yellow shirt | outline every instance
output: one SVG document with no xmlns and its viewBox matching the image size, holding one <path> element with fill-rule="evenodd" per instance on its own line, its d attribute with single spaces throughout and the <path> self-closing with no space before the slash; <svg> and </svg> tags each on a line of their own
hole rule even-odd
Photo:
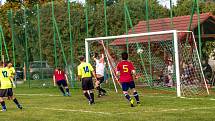
<svg viewBox="0 0 215 121">
<path fill-rule="evenodd" d="M 91 72 L 94 71 L 94 70 L 91 64 L 89 63 L 84 62 L 82 63 L 78 66 L 78 75 L 82 77 L 80 78 L 83 78 L 92 77 Z"/>
<path fill-rule="evenodd" d="M 10 76 L 14 78 L 15 74 L 15 70 L 14 67 L 9 67 L 11 68 L 6 67 L 10 72 Z"/>
<path fill-rule="evenodd" d="M 0 89 L 6 89 L 14 87 L 13 86 L 11 82 L 10 77 L 11 76 L 10 73 L 9 69 L 5 68 L 0 68 Z"/>
</svg>

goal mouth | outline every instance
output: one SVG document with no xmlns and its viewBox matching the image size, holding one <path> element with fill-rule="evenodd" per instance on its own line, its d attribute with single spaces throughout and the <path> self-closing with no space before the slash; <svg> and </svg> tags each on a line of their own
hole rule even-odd
<svg viewBox="0 0 215 121">
<path fill-rule="evenodd" d="M 204 95 L 208 95 L 209 93 L 206 81 L 203 72 L 196 44 L 194 35 L 192 31 L 185 31 L 169 30 L 167 31 L 163 31 L 143 33 L 124 35 L 101 37 L 91 38 L 85 38 L 86 60 L 88 63 L 90 59 L 91 61 L 90 53 L 96 52 L 105 54 L 107 64 L 112 77 L 113 82 L 118 82 L 115 75 L 116 67 L 117 63 L 121 60 L 121 53 L 127 51 L 129 55 L 129 59 L 134 65 L 136 69 L 137 75 L 136 84 L 153 87 L 159 87 L 169 88 L 176 87 L 177 93 L 176 91 L 177 96 L 189 96 Z"/>
</svg>

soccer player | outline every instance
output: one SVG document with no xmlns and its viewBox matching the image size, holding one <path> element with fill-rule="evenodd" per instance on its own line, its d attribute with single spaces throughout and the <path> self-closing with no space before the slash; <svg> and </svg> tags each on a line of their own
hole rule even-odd
<svg viewBox="0 0 215 121">
<path fill-rule="evenodd" d="M 98 58 L 98 54 L 95 54 L 94 59 L 94 60 L 96 63 L 96 77 L 98 81 L 97 85 L 96 83 L 96 88 L 98 91 L 98 97 L 102 97 L 101 96 L 106 94 L 106 91 L 103 89 L 102 89 L 100 85 L 104 82 L 104 71 L 105 67 L 104 62 L 104 54 L 101 54 L 99 59 L 96 58 Z"/>
<path fill-rule="evenodd" d="M 14 77 L 15 77 L 15 73 L 16 73 L 12 63 L 13 62 L 9 61 L 8 60 L 6 68 L 9 70 L 10 74 L 10 79 L 12 83 L 14 88 L 15 88 Z"/>
<path fill-rule="evenodd" d="M 0 67 L 0 102 L 2 106 L 2 111 L 6 111 L 7 110 L 6 107 L 5 103 L 3 98 L 6 97 L 8 97 L 8 99 L 13 99 L 14 103 L 16 104 L 19 109 L 22 109 L 22 107 L 18 101 L 13 94 L 13 90 L 12 89 L 13 85 L 10 78 L 11 78 L 11 73 L 9 69 L 5 68 L 1 65 L 3 65 L 3 63 L 0 63 L 1 64 Z"/>
<path fill-rule="evenodd" d="M 93 104 L 94 104 L 94 95 L 93 91 L 94 87 L 92 77 L 92 73 L 95 78 L 97 83 L 98 83 L 98 79 L 97 81 L 96 76 L 93 68 L 91 64 L 90 63 L 86 63 L 85 61 L 85 57 L 83 56 L 81 56 L 80 59 L 81 62 L 79 66 L 78 67 L 78 76 L 82 83 L 82 88 L 84 96 L 88 99 L 90 105 Z"/>
<path fill-rule="evenodd" d="M 134 108 L 134 100 L 129 96 L 128 91 L 129 87 L 132 91 L 133 89 L 133 94 L 135 98 L 138 105 L 140 104 L 140 102 L 138 94 L 135 88 L 135 84 L 133 79 L 133 75 L 135 75 L 135 70 L 133 64 L 129 61 L 128 60 L 128 54 L 127 52 L 123 52 L 121 55 L 122 57 L 122 61 L 118 63 L 117 68 L 117 75 L 120 75 L 119 82 L 120 82 L 122 87 L 123 93 L 126 99 L 130 102 L 132 108 L 133 106 Z"/>
<path fill-rule="evenodd" d="M 57 67 L 54 72 L 53 79 L 54 86 L 56 86 L 56 84 L 57 84 L 60 90 L 63 94 L 63 96 L 71 96 L 70 91 L 69 93 L 68 82 L 68 78 L 63 69 L 59 67 Z M 66 94 L 63 88 L 64 87 L 66 91 Z"/>
</svg>

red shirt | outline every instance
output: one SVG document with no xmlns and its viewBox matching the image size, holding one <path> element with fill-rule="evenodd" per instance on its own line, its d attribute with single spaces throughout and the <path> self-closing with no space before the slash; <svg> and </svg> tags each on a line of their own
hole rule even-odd
<svg viewBox="0 0 215 121">
<path fill-rule="evenodd" d="M 133 64 L 131 62 L 123 60 L 124 61 L 119 62 L 117 66 L 117 71 L 121 72 L 120 73 L 120 82 L 128 82 L 133 81 L 132 70 L 135 70 Z"/>
<path fill-rule="evenodd" d="M 60 70 L 55 70 L 54 74 L 56 81 L 65 80 L 65 72 L 61 70 L 59 71 Z"/>
</svg>

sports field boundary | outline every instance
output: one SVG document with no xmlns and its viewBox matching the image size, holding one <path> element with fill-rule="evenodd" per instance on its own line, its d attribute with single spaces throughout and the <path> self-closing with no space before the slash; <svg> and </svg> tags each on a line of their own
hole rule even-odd
<svg viewBox="0 0 215 121">
<path fill-rule="evenodd" d="M 63 109 L 57 108 L 59 109 L 55 108 L 48 108 L 32 107 L 27 107 L 32 109 L 47 110 L 57 111 L 68 112 L 72 112 L 87 113 L 95 114 L 110 115 L 122 115 L 129 114 L 138 113 L 136 112 L 130 112 L 122 113 L 112 112 L 108 112 L 94 111 L 86 110 L 78 109 L 80 110 L 70 109 Z M 202 107 L 186 108 L 178 108 L 166 109 L 162 109 L 150 110 L 144 109 L 144 105 L 143 108 L 144 110 L 141 111 L 141 113 L 160 113 L 167 112 L 178 111 L 176 112 L 185 111 L 201 110 L 208 110 L 215 109 L 215 107 Z M 134 108 L 136 107 L 132 107 L 130 108 Z M 136 108 L 141 108 L 139 107 L 138 107 Z"/>
<path fill-rule="evenodd" d="M 187 97 L 182 97 L 168 96 L 163 96 L 149 95 L 141 95 L 139 96 L 146 97 L 150 97 L 154 98 L 152 97 L 165 98 L 177 98 L 181 99 L 196 100 L 208 100 L 215 101 L 215 99 L 213 98 L 199 98 L 195 97 L 197 98 Z M 62 97 L 62 95 L 48 94 L 17 94 L 15 95 L 22 96 L 42 96 L 57 97 Z M 133 96 L 132 94 L 131 96 Z"/>
</svg>

